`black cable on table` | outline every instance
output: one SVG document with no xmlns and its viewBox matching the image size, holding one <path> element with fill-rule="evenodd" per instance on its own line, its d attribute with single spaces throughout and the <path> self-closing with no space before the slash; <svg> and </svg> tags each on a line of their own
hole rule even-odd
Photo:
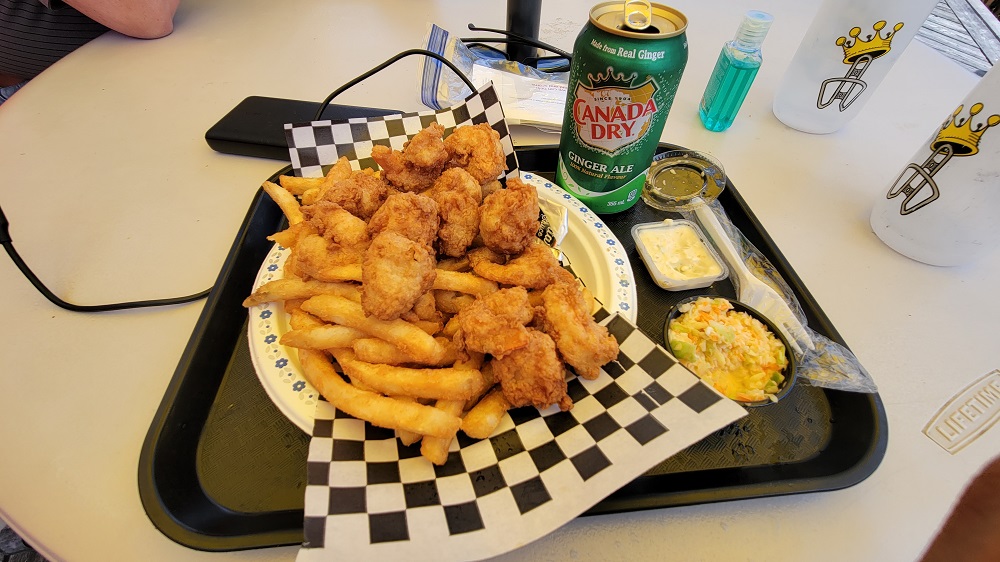
<svg viewBox="0 0 1000 562">
<path fill-rule="evenodd" d="M 510 38 L 506 40 L 478 38 L 462 38 L 462 42 L 477 41 L 481 41 L 500 42 L 508 44 L 512 42 L 519 43 L 549 51 L 557 54 L 561 58 L 567 59 L 568 61 L 572 59 L 572 54 L 554 46 L 520 34 L 505 30 L 474 26 L 476 25 L 470 23 L 467 28 L 472 31 L 483 31 L 496 33 Z"/>
<path fill-rule="evenodd" d="M 136 301 L 96 305 L 77 305 L 63 300 L 50 291 L 31 270 L 15 250 L 9 231 L 9 222 L 0 207 L 0 242 L 17 267 L 37 290 L 47 299 L 58 307 L 75 312 L 103 312 L 130 309 L 173 305 L 190 303 L 207 297 L 211 289 L 183 297 Z"/>
<path fill-rule="evenodd" d="M 433 58 L 441 62 L 450 68 L 465 84 L 473 94 L 477 89 L 474 84 L 466 77 L 462 71 L 449 60 L 441 55 L 432 51 L 421 49 L 411 49 L 399 53 L 379 65 L 346 83 L 326 97 L 320 105 L 313 119 L 315 121 L 320 120 L 323 113 L 333 99 L 341 93 L 384 69 L 394 63 L 406 57 L 414 55 L 421 55 Z"/>
</svg>

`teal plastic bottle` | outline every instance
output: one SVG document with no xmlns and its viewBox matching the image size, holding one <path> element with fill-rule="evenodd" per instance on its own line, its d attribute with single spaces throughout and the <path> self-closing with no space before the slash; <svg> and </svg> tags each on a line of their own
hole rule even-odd
<svg viewBox="0 0 1000 562">
<path fill-rule="evenodd" d="M 705 91 L 699 107 L 700 118 L 706 128 L 712 131 L 723 131 L 729 128 L 732 124 L 756 76 L 762 62 L 761 45 L 773 21 L 773 17 L 768 13 L 760 11 L 748 11 L 736 34 L 735 38 L 724 45 Z"/>
</svg>

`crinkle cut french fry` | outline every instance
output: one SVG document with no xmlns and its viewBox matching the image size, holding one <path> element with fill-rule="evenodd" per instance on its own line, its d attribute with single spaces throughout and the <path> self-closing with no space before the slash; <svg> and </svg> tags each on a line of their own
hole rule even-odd
<svg viewBox="0 0 1000 562">
<path fill-rule="evenodd" d="M 444 270 L 462 272 L 467 272 L 472 269 L 467 256 L 463 256 L 458 258 L 442 258 L 438 260 L 437 269 Z"/>
<path fill-rule="evenodd" d="M 318 187 L 309 189 L 300 196 L 300 200 L 302 205 L 310 205 L 314 204 L 318 201 L 322 191 L 322 188 Z"/>
<path fill-rule="evenodd" d="M 303 230 L 303 226 L 309 223 L 301 222 L 269 236 L 266 238 L 269 240 L 277 243 L 283 247 L 290 248 L 294 246 Z"/>
<path fill-rule="evenodd" d="M 414 362 L 414 359 L 403 352 L 396 346 L 384 340 L 377 338 L 367 337 L 366 333 L 365 336 L 354 341 L 351 346 L 358 360 L 371 363 L 383 363 L 393 365 L 400 365 Z"/>
<path fill-rule="evenodd" d="M 450 338 L 454 338 L 454 337 L 460 326 L 457 316 L 456 316 L 449 319 L 445 325 L 437 334 L 438 336 Z"/>
<path fill-rule="evenodd" d="M 542 298 L 543 290 L 530 290 L 527 292 L 528 298 L 528 302 L 530 306 L 534 307 L 538 307 L 543 306 L 543 302 Z"/>
<path fill-rule="evenodd" d="M 405 353 L 425 364 L 436 364 L 442 359 L 446 352 L 445 348 L 429 334 L 417 326 L 402 320 L 393 320 L 385 321 L 365 316 L 361 305 L 345 298 L 332 295 L 320 295 L 311 298 L 302 304 L 302 309 L 327 321 L 357 329 L 394 344 Z"/>
<path fill-rule="evenodd" d="M 298 201 L 293 194 L 279 185 L 269 181 L 265 181 L 262 185 L 263 189 L 280 208 L 291 226 L 302 222 L 304 218 Z"/>
<path fill-rule="evenodd" d="M 497 382 L 492 365 L 491 361 L 481 365 L 479 369 L 481 375 L 480 386 L 470 399 L 466 401 L 465 409 L 470 409 L 476 405 L 488 391 L 492 389 Z"/>
<path fill-rule="evenodd" d="M 511 406 L 500 388 L 496 387 L 481 400 L 472 409 L 468 411 L 463 419 L 461 427 L 462 431 L 472 438 L 479 439 L 484 439 L 490 436 L 500 423 L 503 417 Z"/>
<path fill-rule="evenodd" d="M 308 314 L 301 311 L 301 304 L 307 299 L 301 298 L 299 299 L 288 299 L 283 301 L 282 306 L 286 313 L 290 315 L 296 312 L 299 312 L 303 314 Z"/>
<path fill-rule="evenodd" d="M 461 419 L 436 408 L 422 405 L 418 403 L 398 400 L 356 388 L 342 379 L 324 352 L 309 350 L 300 350 L 299 355 L 304 375 L 308 382 L 322 394 L 331 405 L 359 419 L 363 419 L 377 426 L 392 429 L 400 429 L 420 434 L 445 438 L 455 433 L 461 424 Z"/>
<path fill-rule="evenodd" d="M 454 435 L 449 438 L 433 437 L 424 437 L 421 446 L 421 454 L 435 465 L 442 465 L 446 463 L 450 446 L 454 438 Z M 483 363 L 484 355 L 476 352 L 470 352 L 465 359 L 455 364 L 455 369 L 479 373 L 478 383 L 483 384 L 483 377 L 479 370 Z M 451 414 L 458 416 L 462 414 L 466 401 L 456 400 L 437 400 L 435 407 Z"/>
<path fill-rule="evenodd" d="M 435 294 L 435 291 L 429 291 L 417 299 L 411 311 L 418 319 L 427 321 L 438 322 L 442 319 L 441 313 L 437 310 Z"/>
<path fill-rule="evenodd" d="M 352 346 L 358 360 L 371 363 L 382 363 L 392 365 L 415 364 L 421 364 L 421 362 L 403 352 L 393 344 L 378 338 L 362 337 L 353 341 Z M 427 365 L 438 367 L 453 365 L 457 357 L 457 351 L 453 343 L 450 339 L 442 337 L 435 338 L 447 351 L 439 362 Z"/>
<path fill-rule="evenodd" d="M 324 177 L 303 177 L 280 175 L 278 184 L 294 195 L 300 196 L 310 189 L 314 189 L 320 187 L 324 181 Z"/>
<path fill-rule="evenodd" d="M 484 363 L 485 358 L 485 354 L 478 352 L 467 350 L 463 359 L 455 363 L 455 367 L 459 369 L 480 370 Z"/>
<path fill-rule="evenodd" d="M 390 365 L 369 363 L 358 360 L 352 350 L 339 349 L 331 351 L 347 375 L 368 387 L 387 395 L 398 395 L 437 400 L 468 400 L 478 388 L 481 375 L 477 370 L 449 368 L 409 368 Z"/>
<path fill-rule="evenodd" d="M 479 277 L 472 273 L 468 272 L 460 272 L 438 269 L 433 286 L 434 290 L 445 290 L 458 292 L 477 296 L 489 294 L 498 291 L 498 286 L 496 282 Z"/>
<path fill-rule="evenodd" d="M 287 300 L 286 303 L 286 311 L 290 315 L 289 320 L 289 325 L 292 330 L 297 330 L 316 327 L 325 325 L 325 322 L 311 314 L 306 312 L 301 309 L 301 300 L 295 307 L 289 307 Z"/>
<path fill-rule="evenodd" d="M 321 294 L 331 294 L 341 296 L 360 303 L 360 289 L 355 285 L 343 282 L 328 282 L 313 280 L 306 281 L 296 278 L 283 278 L 268 282 L 261 286 L 242 302 L 244 307 L 249 307 L 268 302 L 283 300 L 307 298 Z"/>
<path fill-rule="evenodd" d="M 420 329 L 429 335 L 434 336 L 442 329 L 442 324 L 439 322 L 417 319 L 409 323 Z"/>
<path fill-rule="evenodd" d="M 396 436 L 404 446 L 409 446 L 421 440 L 423 436 L 417 433 L 408 430 L 396 429 L 395 432 Z M 394 396 L 393 399 L 412 403 L 416 403 L 416 399 L 409 397 Z"/>
<path fill-rule="evenodd" d="M 424 437 L 421 443 L 421 455 L 436 465 L 442 465 L 446 463 L 450 446 L 454 438 L 454 435 L 447 437 L 434 437 L 430 436 Z M 438 400 L 435 405 L 436 408 L 456 417 L 461 415 L 463 410 L 464 404 L 464 400 Z"/>
<path fill-rule="evenodd" d="M 286 332 L 281 336 L 279 343 L 291 347 L 323 350 L 337 348 L 351 347 L 356 341 L 367 337 L 366 333 L 356 329 L 343 326 L 326 324 L 302 329 L 294 329 Z"/>
<path fill-rule="evenodd" d="M 453 291 L 438 290 L 433 292 L 435 298 L 437 310 L 449 314 L 457 314 L 463 308 L 474 302 L 476 297 L 473 295 L 460 293 Z"/>
<path fill-rule="evenodd" d="M 362 282 L 362 268 L 360 263 L 336 266 L 331 266 L 314 273 L 313 277 L 318 280 L 331 282 L 346 281 Z"/>
</svg>

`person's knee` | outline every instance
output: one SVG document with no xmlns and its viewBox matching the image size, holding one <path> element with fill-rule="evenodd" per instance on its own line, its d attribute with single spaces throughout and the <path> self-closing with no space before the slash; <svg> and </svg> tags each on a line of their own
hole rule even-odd
<svg viewBox="0 0 1000 562">
<path fill-rule="evenodd" d="M 939 532 L 925 553 L 922 562 L 929 562 L 959 560 L 976 562 L 1000 560 L 1000 535 L 997 531 L 1000 527 L 1000 455 L 988 463 L 968 484 Z"/>
</svg>

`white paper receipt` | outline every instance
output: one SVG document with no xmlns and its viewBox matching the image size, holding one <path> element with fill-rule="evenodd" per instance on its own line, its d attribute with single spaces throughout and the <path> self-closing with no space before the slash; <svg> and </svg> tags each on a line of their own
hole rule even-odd
<svg viewBox="0 0 1000 562">
<path fill-rule="evenodd" d="M 498 70 L 474 64 L 471 79 L 478 88 L 492 81 L 503 107 L 506 120 L 511 124 L 531 125 L 544 130 L 557 131 L 561 129 L 567 90 L 567 84 L 559 81 L 538 79 Z"/>
</svg>

